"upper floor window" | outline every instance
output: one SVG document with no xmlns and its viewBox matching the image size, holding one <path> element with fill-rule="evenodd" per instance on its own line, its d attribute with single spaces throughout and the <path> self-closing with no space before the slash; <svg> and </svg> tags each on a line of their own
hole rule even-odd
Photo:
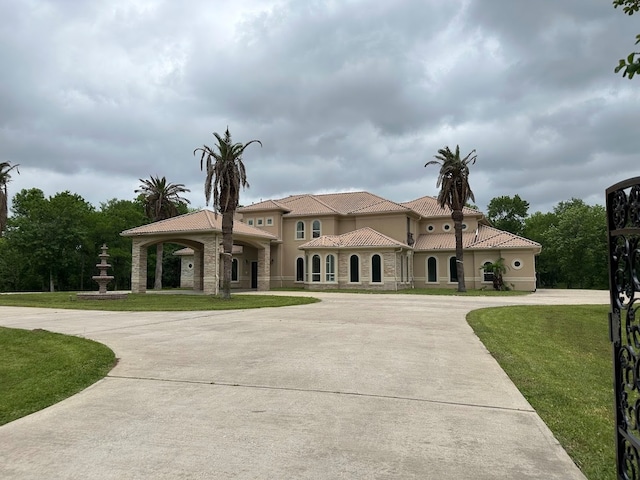
<svg viewBox="0 0 640 480">
<path fill-rule="evenodd" d="M 253 218 L 249 218 L 248 220 L 247 218 L 247 225 L 252 226 L 254 225 L 254 220 Z"/>
<path fill-rule="evenodd" d="M 298 221 L 296 224 L 296 238 L 297 240 L 301 240 L 305 238 L 305 225 L 303 221 Z"/>
<path fill-rule="evenodd" d="M 264 219 L 263 218 L 259 218 L 255 221 L 257 222 L 257 226 L 263 226 L 264 222 Z"/>
<path fill-rule="evenodd" d="M 272 217 L 268 217 L 267 219 L 266 217 L 266 225 L 268 226 L 272 226 L 273 224 L 273 219 Z"/>
<path fill-rule="evenodd" d="M 312 224 L 312 238 L 319 238 L 321 235 L 321 224 L 319 220 L 314 220 Z"/>
</svg>

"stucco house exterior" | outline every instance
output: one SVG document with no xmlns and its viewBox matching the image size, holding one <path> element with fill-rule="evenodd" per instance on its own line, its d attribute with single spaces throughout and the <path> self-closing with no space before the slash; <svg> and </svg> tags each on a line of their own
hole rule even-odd
<svg viewBox="0 0 640 480">
<path fill-rule="evenodd" d="M 235 288 L 266 290 L 276 287 L 303 287 L 310 290 L 343 289 L 394 290 L 412 288 L 454 288 L 457 284 L 455 264 L 455 237 L 450 211 L 440 208 L 435 198 L 427 196 L 409 202 L 397 203 L 367 192 L 293 195 L 282 199 L 268 200 L 240 208 L 234 226 L 234 243 L 232 284 Z M 191 288 L 217 294 L 220 276 L 221 232 L 221 216 L 207 210 L 192 213 L 128 230 L 121 234 L 133 238 L 132 290 L 144 291 L 146 284 L 146 249 L 160 241 L 177 243 L 190 248 L 180 252 L 184 272 L 191 277 Z M 483 271 L 483 265 L 504 258 L 507 269 L 504 279 L 506 285 L 514 289 L 534 291 L 536 287 L 535 257 L 542 250 L 539 243 L 493 228 L 481 212 L 465 207 L 464 214 L 465 281 L 468 289 L 492 288 L 492 275 Z"/>
</svg>

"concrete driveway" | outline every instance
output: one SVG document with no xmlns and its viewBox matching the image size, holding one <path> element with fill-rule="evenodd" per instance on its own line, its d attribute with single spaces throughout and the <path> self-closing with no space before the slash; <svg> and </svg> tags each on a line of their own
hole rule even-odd
<svg viewBox="0 0 640 480">
<path fill-rule="evenodd" d="M 480 307 L 522 304 L 567 304 L 608 303 L 607 292 L 540 291 L 527 297 L 457 297 L 332 294 L 313 293 L 323 301 L 312 305 L 245 311 L 146 313 L 96 312 L 0 307 L 0 325 L 28 329 L 39 328 L 91 338 L 112 347 L 120 361 L 107 377 L 77 395 L 44 410 L 0 427 L 0 478 L 5 479 L 451 479 L 585 479 L 538 416 L 473 333 L 464 318 L 467 312 Z"/>
</svg>

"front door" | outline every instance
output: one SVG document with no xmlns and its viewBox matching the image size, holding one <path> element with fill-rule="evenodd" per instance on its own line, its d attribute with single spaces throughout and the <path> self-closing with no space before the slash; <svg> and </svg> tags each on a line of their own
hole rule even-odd
<svg viewBox="0 0 640 480">
<path fill-rule="evenodd" d="M 251 264 L 251 288 L 253 289 L 257 289 L 258 287 L 258 262 L 254 260 Z"/>
</svg>

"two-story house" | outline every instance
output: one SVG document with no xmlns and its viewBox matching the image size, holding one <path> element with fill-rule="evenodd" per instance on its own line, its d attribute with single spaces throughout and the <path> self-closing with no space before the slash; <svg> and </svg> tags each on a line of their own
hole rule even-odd
<svg viewBox="0 0 640 480">
<path fill-rule="evenodd" d="M 367 192 L 351 192 L 319 195 L 295 195 L 275 200 L 268 200 L 240 208 L 234 227 L 234 248 L 232 264 L 232 284 L 237 288 L 266 290 L 276 287 L 303 287 L 309 289 L 342 289 L 394 290 L 410 288 L 453 287 L 457 284 L 455 261 L 455 237 L 450 212 L 439 207 L 434 197 L 423 197 L 406 203 L 397 203 Z M 182 256 L 183 285 L 213 293 L 217 291 L 220 273 L 219 256 L 221 252 L 221 219 L 208 209 L 122 232 L 134 238 L 133 257 L 135 290 L 143 292 L 143 267 L 135 259 L 146 255 L 146 248 L 160 241 L 182 244 L 190 248 L 176 253 Z M 483 265 L 504 258 L 507 266 L 505 284 L 517 290 L 536 290 L 535 257 L 542 249 L 538 243 L 491 227 L 481 212 L 465 207 L 463 242 L 465 250 L 464 268 L 467 288 L 492 288 L 492 274 L 483 271 Z"/>
</svg>

